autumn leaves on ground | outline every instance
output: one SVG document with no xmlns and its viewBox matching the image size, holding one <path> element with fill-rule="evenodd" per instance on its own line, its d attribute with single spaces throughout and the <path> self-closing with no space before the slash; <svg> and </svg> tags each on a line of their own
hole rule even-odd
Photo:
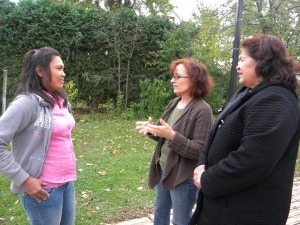
<svg viewBox="0 0 300 225">
<path fill-rule="evenodd" d="M 76 116 L 76 127 L 73 133 L 73 140 L 77 158 L 77 171 L 78 179 L 75 184 L 76 188 L 76 225 L 82 225 L 91 224 L 95 225 L 113 223 L 130 219 L 142 217 L 152 213 L 155 192 L 148 187 L 147 182 L 149 163 L 153 152 L 154 142 L 136 132 L 134 128 L 135 120 L 123 120 L 110 116 L 98 115 Z M 18 196 L 10 193 L 8 180 L 0 176 L 0 224 L 28 224 L 25 213 L 24 213 Z"/>
<path fill-rule="evenodd" d="M 75 184 L 76 188 L 76 225 L 85 225 L 89 224 L 93 225 L 108 224 L 146 216 L 152 213 L 155 194 L 154 190 L 149 189 L 147 183 L 149 163 L 152 155 L 155 143 L 140 134 L 134 129 L 136 120 L 123 120 L 106 115 L 98 115 L 75 116 L 77 125 L 73 133 L 73 138 L 77 159 L 77 171 L 78 179 Z M 9 181 L 0 175 L 0 224 L 15 225 L 27 225 L 28 223 L 26 216 L 22 208 L 21 203 L 17 195 L 12 194 L 9 190 Z M 298 158 L 296 169 L 300 173 L 300 163 Z"/>
</svg>

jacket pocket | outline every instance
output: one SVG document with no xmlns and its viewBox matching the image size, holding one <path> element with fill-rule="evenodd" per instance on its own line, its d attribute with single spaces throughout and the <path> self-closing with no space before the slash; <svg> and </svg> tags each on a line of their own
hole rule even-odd
<svg viewBox="0 0 300 225">
<path fill-rule="evenodd" d="M 28 174 L 33 177 L 37 178 L 41 173 L 43 166 L 43 161 L 40 159 L 33 158 L 31 157 L 27 165 L 26 169 L 25 169 Z"/>
</svg>

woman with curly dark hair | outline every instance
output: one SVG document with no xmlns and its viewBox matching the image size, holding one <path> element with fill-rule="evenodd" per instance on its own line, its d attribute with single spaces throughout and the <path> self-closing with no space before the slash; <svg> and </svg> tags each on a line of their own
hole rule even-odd
<svg viewBox="0 0 300 225">
<path fill-rule="evenodd" d="M 296 92 L 297 82 L 295 73 L 300 67 L 294 60 L 289 57 L 284 43 L 277 37 L 265 34 L 259 34 L 247 39 L 243 43 L 237 70 L 239 74 L 239 83 L 243 86 L 223 108 L 216 120 L 205 148 L 201 153 L 199 166 L 194 170 L 194 183 L 200 189 L 197 204 L 197 208 L 190 223 L 192 225 L 282 225 L 286 224 L 290 207 L 295 164 L 298 151 L 300 132 L 300 115 Z"/>
</svg>

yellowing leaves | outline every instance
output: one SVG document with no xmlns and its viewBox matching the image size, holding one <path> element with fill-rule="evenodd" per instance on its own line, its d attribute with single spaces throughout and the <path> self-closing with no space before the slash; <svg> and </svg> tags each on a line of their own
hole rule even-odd
<svg viewBox="0 0 300 225">
<path fill-rule="evenodd" d="M 89 199 L 90 197 L 87 193 L 86 191 L 82 191 L 81 194 L 82 194 L 82 198 L 85 199 Z"/>
<path fill-rule="evenodd" d="M 141 186 L 137 188 L 137 191 L 142 191 L 144 188 Z"/>
<path fill-rule="evenodd" d="M 143 184 L 147 181 L 145 179 L 141 179 L 139 182 L 141 184 Z"/>
<path fill-rule="evenodd" d="M 119 155 L 120 153 L 120 151 L 118 150 L 113 150 L 113 154 L 115 155 Z"/>
<path fill-rule="evenodd" d="M 110 192 L 112 190 L 110 188 L 106 188 L 105 191 L 106 192 Z"/>
<path fill-rule="evenodd" d="M 104 176 L 108 175 L 106 171 L 99 171 L 98 174 L 102 175 L 100 176 Z"/>
</svg>

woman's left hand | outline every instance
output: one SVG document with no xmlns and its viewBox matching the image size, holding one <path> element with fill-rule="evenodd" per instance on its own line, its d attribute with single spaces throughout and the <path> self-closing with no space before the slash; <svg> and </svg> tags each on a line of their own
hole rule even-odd
<svg viewBox="0 0 300 225">
<path fill-rule="evenodd" d="M 194 176 L 193 178 L 195 186 L 199 189 L 201 188 L 201 176 L 202 174 L 205 170 L 205 165 L 199 165 L 194 171 Z"/>
<path fill-rule="evenodd" d="M 165 138 L 171 140 L 173 139 L 175 135 L 175 131 L 162 119 L 160 119 L 160 124 L 162 125 L 158 125 L 148 124 L 146 130 L 147 128 L 148 133 L 150 133 L 155 136 Z"/>
</svg>

